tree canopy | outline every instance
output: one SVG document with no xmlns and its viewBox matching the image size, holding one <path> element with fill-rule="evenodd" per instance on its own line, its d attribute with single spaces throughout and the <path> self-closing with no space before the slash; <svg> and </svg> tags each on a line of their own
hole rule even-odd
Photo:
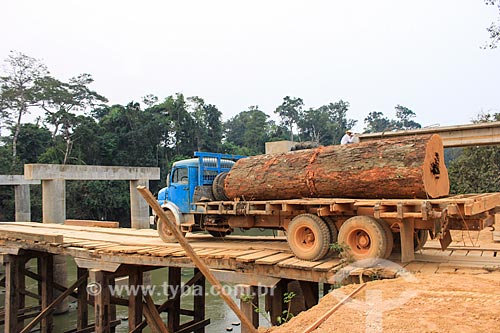
<svg viewBox="0 0 500 333">
<path fill-rule="evenodd" d="M 124 105 L 109 105 L 106 97 L 92 89 L 93 79 L 90 74 L 80 74 L 66 81 L 52 76 L 41 61 L 18 52 L 12 52 L 6 59 L 6 69 L 0 78 L 0 174 L 21 174 L 25 163 L 39 163 L 138 166 L 156 166 L 161 168 L 162 180 L 152 183 L 152 190 L 157 191 L 164 186 L 166 175 L 173 162 L 192 157 L 194 151 L 207 151 L 246 155 L 264 154 L 266 142 L 282 140 L 313 141 L 323 145 L 338 144 L 347 129 L 352 129 L 357 121 L 349 117 L 350 102 L 340 99 L 317 107 L 306 107 L 302 98 L 285 96 L 282 103 L 269 113 L 278 117 L 277 122 L 257 105 L 252 105 L 223 122 L 221 110 L 198 96 L 185 96 L 179 93 L 161 97 L 146 95 L 141 102 L 132 101 Z M 129 220 L 129 191 L 127 182 L 105 181 L 86 182 L 70 181 L 67 187 L 68 204 L 67 215 L 72 218 L 116 220 L 125 223 Z M 452 163 L 450 173 L 457 183 L 455 192 L 493 190 L 499 181 L 495 176 L 500 168 L 500 153 L 494 148 L 487 148 L 483 151 L 464 150 Z M 365 132 L 420 128 L 420 124 L 414 121 L 416 114 L 410 109 L 399 104 L 395 108 L 396 119 L 389 119 L 380 111 L 371 111 L 365 119 Z M 0 191 L 0 219 L 13 220 L 13 192 L 2 187 Z M 33 186 L 32 212 L 34 221 L 41 218 L 41 206 L 40 187 Z M 479 177 L 479 168 L 474 168 L 473 163 L 483 166 L 494 165 L 493 169 L 483 173 L 486 178 Z M 25 116 L 36 111 L 39 116 L 29 121 Z M 500 119 L 495 115 L 478 121 Z M 473 182 L 481 178 L 481 183 Z"/>
</svg>

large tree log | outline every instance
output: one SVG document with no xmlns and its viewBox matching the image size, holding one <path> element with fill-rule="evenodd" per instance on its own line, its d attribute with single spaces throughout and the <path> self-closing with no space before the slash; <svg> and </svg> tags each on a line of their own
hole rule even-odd
<svg viewBox="0 0 500 333">
<path fill-rule="evenodd" d="M 224 182 L 224 191 L 229 199 L 240 198 L 246 200 L 262 200 L 324 197 L 329 198 L 437 198 L 449 195 L 449 183 L 448 174 L 444 161 L 444 151 L 441 137 L 437 135 L 428 135 L 385 139 L 363 143 L 338 146 L 328 146 L 305 150 L 278 154 L 259 155 L 239 160 L 231 169 Z"/>
</svg>

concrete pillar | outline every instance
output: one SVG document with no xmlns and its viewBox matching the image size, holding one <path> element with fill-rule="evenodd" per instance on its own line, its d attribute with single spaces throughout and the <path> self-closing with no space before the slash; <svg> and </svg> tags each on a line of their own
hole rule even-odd
<svg viewBox="0 0 500 333">
<path fill-rule="evenodd" d="M 22 185 L 18 185 L 14 186 L 15 192 L 15 222 L 27 222 L 31 221 L 31 216 L 30 193 L 30 185 L 24 184 Z"/>
<path fill-rule="evenodd" d="M 66 197 L 65 184 L 65 179 L 55 179 L 51 180 L 42 180 L 42 223 L 56 223 L 63 224 L 66 217 L 66 205 L 65 201 Z M 54 282 L 67 287 L 67 268 L 66 257 L 58 255 L 54 257 L 53 272 L 54 270 Z M 56 314 L 68 312 L 68 300 L 66 299 L 54 309 Z M 53 296 L 57 298 L 61 292 L 55 291 Z"/>
<path fill-rule="evenodd" d="M 42 221 L 45 223 L 56 223 L 63 224 L 66 217 L 66 205 L 65 201 L 66 197 L 65 184 L 65 179 L 52 179 L 50 180 L 42 180 Z"/>
<path fill-rule="evenodd" d="M 149 187 L 149 180 L 145 179 L 138 180 L 130 180 L 130 196 L 131 218 L 131 227 L 139 229 L 149 229 L 149 206 L 142 196 L 137 190 L 137 186 L 141 185 L 144 186 Z"/>
</svg>

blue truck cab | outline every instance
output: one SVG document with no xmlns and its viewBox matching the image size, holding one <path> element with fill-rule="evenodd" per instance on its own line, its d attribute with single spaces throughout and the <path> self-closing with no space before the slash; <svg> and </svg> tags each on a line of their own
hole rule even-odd
<svg viewBox="0 0 500 333">
<path fill-rule="evenodd" d="M 247 156 L 234 155 L 206 152 L 194 152 L 194 158 L 178 161 L 174 163 L 167 177 L 167 186 L 159 191 L 157 200 L 164 210 L 170 210 L 183 231 L 195 231 L 200 224 L 196 219 L 197 209 L 196 202 L 205 201 L 227 200 L 219 190 L 223 184 L 224 177 L 234 164 L 238 160 Z"/>
</svg>

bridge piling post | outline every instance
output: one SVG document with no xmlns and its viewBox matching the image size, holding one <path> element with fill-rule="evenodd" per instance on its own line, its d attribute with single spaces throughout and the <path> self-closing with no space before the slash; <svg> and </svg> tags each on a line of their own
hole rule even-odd
<svg viewBox="0 0 500 333">
<path fill-rule="evenodd" d="M 108 278 L 107 274 L 103 271 L 91 269 L 90 272 L 90 278 L 98 287 L 94 296 L 95 329 L 95 333 L 111 333 L 111 313 L 110 292 Z"/>
<path fill-rule="evenodd" d="M 143 312 L 143 304 L 142 300 L 143 294 L 141 288 L 137 287 L 143 285 L 143 273 L 141 269 L 136 267 L 135 269 L 131 270 L 128 279 L 129 289 L 133 291 L 135 287 L 136 293 L 131 292 L 128 296 L 129 303 L 128 310 L 128 323 L 129 331 L 133 331 L 142 322 Z M 143 329 L 140 329 L 135 332 L 141 333 Z"/>
<path fill-rule="evenodd" d="M 179 329 L 180 321 L 180 312 L 181 298 L 176 295 L 168 295 L 175 299 L 172 305 L 168 310 L 168 330 L 173 333 Z M 168 267 L 168 283 L 172 288 L 171 290 L 177 293 L 181 293 L 181 267 Z"/>
<path fill-rule="evenodd" d="M 25 276 L 23 273 L 23 268 L 26 262 L 24 258 L 16 255 L 3 255 L 2 260 L 5 267 L 5 307 L 4 332 L 7 333 L 18 332 L 22 330 L 24 322 L 18 319 L 18 311 L 24 307 L 24 294 L 21 292 L 24 291 L 24 280 Z"/>
<path fill-rule="evenodd" d="M 45 310 L 52 302 L 54 298 L 53 286 L 54 278 L 54 273 L 52 268 L 54 261 L 53 255 L 46 255 L 38 258 L 39 268 L 38 274 L 40 275 L 41 279 L 39 283 L 41 286 L 40 291 L 41 301 L 40 303 L 41 307 L 41 311 Z M 53 324 L 53 319 L 52 314 L 49 314 L 41 320 L 41 333 L 48 333 L 52 332 Z"/>
<path fill-rule="evenodd" d="M 284 295 L 287 290 L 287 286 L 289 281 L 286 279 L 281 279 L 275 286 L 272 290 L 272 293 L 266 294 L 266 311 L 270 312 L 271 323 L 274 325 L 278 325 L 279 323 L 277 318 L 281 316 L 286 307 L 284 303 Z"/>
<path fill-rule="evenodd" d="M 194 292 L 194 304 L 193 308 L 194 312 L 194 318 L 193 318 L 195 322 L 201 322 L 205 320 L 205 305 L 206 301 L 205 297 L 206 289 L 206 280 L 203 275 L 195 284 L 195 288 L 200 292 L 198 293 Z M 200 328 L 195 330 L 194 329 L 194 333 L 205 333 L 205 329 L 204 326 Z M 198 274 L 201 271 L 196 267 L 194 270 L 194 275 Z"/>
<path fill-rule="evenodd" d="M 88 311 L 88 294 L 87 290 L 88 280 L 87 278 L 83 283 L 82 287 L 78 287 L 77 294 L 78 298 L 77 299 L 77 330 L 80 331 L 85 329 L 89 327 L 88 318 L 89 320 Z M 87 274 L 87 269 L 83 268 L 77 267 L 77 279 L 81 278 Z"/>
<path fill-rule="evenodd" d="M 240 308 L 244 315 L 248 318 L 255 328 L 258 328 L 259 324 L 259 314 L 254 310 L 259 307 L 258 289 L 256 286 L 244 285 L 239 285 L 239 290 L 240 295 L 249 295 L 254 297 L 251 301 L 246 301 L 240 300 Z M 241 328 L 241 333 L 250 333 L 251 331 L 243 324 Z"/>
</svg>

